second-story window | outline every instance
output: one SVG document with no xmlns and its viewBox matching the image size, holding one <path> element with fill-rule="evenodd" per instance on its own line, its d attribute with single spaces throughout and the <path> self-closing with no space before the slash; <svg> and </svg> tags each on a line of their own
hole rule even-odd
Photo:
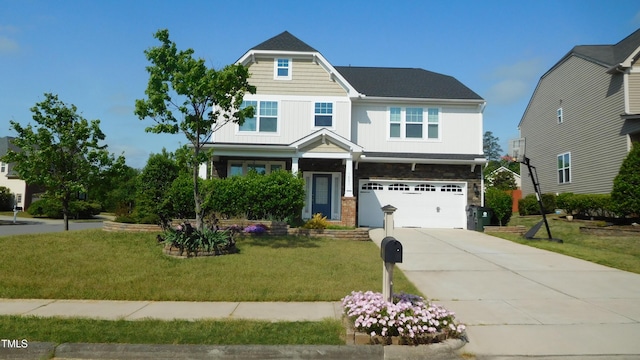
<svg viewBox="0 0 640 360">
<path fill-rule="evenodd" d="M 394 139 L 423 139 L 436 140 L 440 139 L 440 114 L 438 108 L 431 108 L 409 107 L 405 108 L 395 107 L 389 108 L 389 138 Z"/>
<path fill-rule="evenodd" d="M 291 67 L 292 63 L 292 60 L 287 58 L 276 58 L 274 62 L 274 79 L 279 80 L 291 80 L 292 76 L 292 71 Z"/>
<path fill-rule="evenodd" d="M 314 126 L 319 127 L 333 127 L 333 103 L 317 102 L 314 109 Z"/>
<path fill-rule="evenodd" d="M 563 123 L 563 110 L 562 108 L 558 108 L 557 111 L 557 120 L 558 124 L 559 124 Z"/>
<path fill-rule="evenodd" d="M 4 173 L 6 170 L 6 164 L 4 162 L 0 162 L 0 173 Z"/>
<path fill-rule="evenodd" d="M 243 124 L 239 126 L 239 132 L 274 133 L 278 131 L 278 102 L 274 101 L 243 101 L 241 108 L 244 108 L 248 106 L 254 106 L 254 118 L 246 118 Z"/>
</svg>

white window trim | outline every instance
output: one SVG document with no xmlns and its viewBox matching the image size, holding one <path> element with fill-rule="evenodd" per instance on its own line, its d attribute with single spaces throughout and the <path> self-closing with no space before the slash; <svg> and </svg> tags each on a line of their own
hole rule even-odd
<svg viewBox="0 0 640 360">
<path fill-rule="evenodd" d="M 6 172 L 6 163 L 2 162 L 0 162 L 0 173 L 2 173 Z"/>
<path fill-rule="evenodd" d="M 314 101 L 312 102 L 311 111 L 311 127 L 314 129 L 321 129 L 325 128 L 328 129 L 335 130 L 336 126 L 336 105 L 334 101 L 325 101 L 319 100 L 321 101 Z M 332 125 L 330 126 L 316 126 L 315 123 L 315 105 L 318 103 L 328 103 L 332 104 Z"/>
<path fill-rule="evenodd" d="M 261 136 L 279 136 L 281 127 L 281 105 L 280 101 L 276 100 L 252 99 L 243 99 L 246 101 L 254 101 L 257 103 L 257 107 L 254 110 L 254 116 L 256 119 L 256 130 L 254 131 L 241 130 L 240 125 L 236 123 L 235 128 L 235 134 L 238 135 Z M 261 102 L 277 102 L 277 109 L 278 113 L 276 117 L 276 124 L 277 130 L 274 132 L 259 131 L 259 117 L 260 119 L 259 111 Z"/>
<path fill-rule="evenodd" d="M 571 152 L 566 152 L 564 153 L 558 154 L 556 158 L 556 174 L 557 182 L 559 185 L 568 184 L 572 183 L 573 179 L 572 168 L 573 160 L 571 154 Z M 564 156 L 565 155 L 569 155 L 569 165 L 568 167 L 566 166 L 562 168 L 563 169 L 558 168 L 558 158 L 562 156 L 563 158 Z M 558 174 L 561 169 L 563 172 L 563 179 L 564 177 L 564 172 L 565 168 L 569 170 L 569 181 L 560 182 L 560 180 Z"/>
<path fill-rule="evenodd" d="M 557 119 L 558 124 L 562 124 L 563 122 L 563 108 L 561 107 L 559 108 L 558 108 L 556 113 Z"/>
<path fill-rule="evenodd" d="M 248 173 L 250 165 L 265 165 L 266 174 L 270 174 L 272 172 L 271 167 L 274 165 L 279 165 L 282 170 L 286 170 L 286 166 L 285 161 L 271 161 L 249 160 L 243 160 L 237 161 L 233 160 L 229 160 L 227 164 L 227 177 L 230 177 L 231 169 L 232 165 L 237 165 L 241 164 L 243 172 L 241 176 L 246 176 Z"/>
<path fill-rule="evenodd" d="M 276 57 L 278 58 L 274 58 L 274 80 L 292 80 L 293 62 L 292 58 Z M 288 62 L 288 75 L 286 76 L 278 76 L 278 60 L 287 60 Z"/>
<path fill-rule="evenodd" d="M 442 111 L 441 107 L 427 106 L 428 107 L 416 105 L 417 106 L 391 106 L 387 107 L 386 115 L 387 141 L 412 142 L 442 142 Z M 406 125 L 411 124 L 406 121 L 406 108 L 423 108 L 422 126 L 423 126 L 421 138 L 416 138 L 406 137 Z M 428 109 L 438 109 L 438 138 L 428 138 Z M 391 108 L 400 108 L 400 137 L 391 137 Z"/>
</svg>

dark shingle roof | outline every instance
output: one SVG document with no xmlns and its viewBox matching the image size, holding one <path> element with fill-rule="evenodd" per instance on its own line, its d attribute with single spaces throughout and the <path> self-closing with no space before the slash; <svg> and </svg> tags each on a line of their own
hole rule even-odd
<svg viewBox="0 0 640 360">
<path fill-rule="evenodd" d="M 447 99 L 466 99 L 483 100 L 480 96 L 453 77 L 417 68 L 395 68 L 336 66 L 335 68 L 358 92 L 368 96 L 385 97 L 416 98 Z"/>
<path fill-rule="evenodd" d="M 288 51 L 311 52 L 318 52 L 316 50 L 293 35 L 287 31 L 285 31 L 269 39 L 252 48 L 251 50 L 269 50 Z"/>
<path fill-rule="evenodd" d="M 576 46 L 558 62 L 560 63 L 572 55 L 580 56 L 605 66 L 612 66 L 621 63 L 634 51 L 640 46 L 640 28 L 615 45 L 580 45 Z"/>
</svg>

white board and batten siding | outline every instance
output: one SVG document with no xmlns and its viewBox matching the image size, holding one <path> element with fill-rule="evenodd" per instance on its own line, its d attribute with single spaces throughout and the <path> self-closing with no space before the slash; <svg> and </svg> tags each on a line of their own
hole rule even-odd
<svg viewBox="0 0 640 360">
<path fill-rule="evenodd" d="M 478 134 L 482 134 L 482 116 L 477 105 L 467 106 L 461 106 L 430 104 L 418 105 L 414 104 L 408 105 L 397 105 L 397 107 L 419 107 L 440 109 L 440 139 L 394 139 L 389 137 L 389 107 L 385 105 L 361 104 L 354 104 L 352 118 L 352 141 L 358 144 L 369 151 L 396 152 L 434 153 L 453 154 L 479 154 L 483 152 L 482 139 Z M 427 126 L 427 119 L 425 115 L 423 126 L 423 134 L 426 138 Z"/>
<path fill-rule="evenodd" d="M 543 193 L 609 193 L 612 188 L 612 183 L 627 152 L 627 138 L 621 132 L 623 121 L 620 116 L 624 111 L 624 88 L 622 75 L 611 77 L 603 67 L 577 57 L 571 57 L 541 79 L 520 124 L 520 135 L 526 139 L 526 155 L 536 168 Z M 557 156 L 567 152 L 571 154 L 571 183 L 558 184 Z M 524 195 L 533 193 L 532 181 L 524 180 L 523 191 Z M 562 107 L 563 117 L 562 123 L 558 123 L 557 112 Z M 526 174 L 526 167 L 521 166 L 522 173 Z"/>
<path fill-rule="evenodd" d="M 452 228 L 466 228 L 467 185 L 463 182 L 450 182 L 376 179 L 361 179 L 359 183 L 358 198 L 358 226 L 383 227 L 383 214 L 381 208 L 386 205 L 391 205 L 397 208 L 394 214 L 394 227 Z"/>
<path fill-rule="evenodd" d="M 627 113 L 632 114 L 640 114 L 640 64 L 635 64 L 631 69 L 628 78 L 628 95 L 627 99 L 628 103 L 628 109 Z"/>
</svg>

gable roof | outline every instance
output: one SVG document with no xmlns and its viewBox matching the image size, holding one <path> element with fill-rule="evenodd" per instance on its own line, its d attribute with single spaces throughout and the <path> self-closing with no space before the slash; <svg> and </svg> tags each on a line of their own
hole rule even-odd
<svg viewBox="0 0 640 360">
<path fill-rule="evenodd" d="M 250 49 L 251 50 L 270 50 L 285 51 L 308 52 L 319 52 L 287 31 L 285 31 L 261 43 Z"/>
<path fill-rule="evenodd" d="M 640 48 L 640 28 L 616 44 L 612 45 L 580 45 L 576 46 L 558 61 L 545 75 L 554 69 L 560 64 L 572 56 L 577 56 L 605 67 L 611 67 L 623 63 L 630 56 Z"/>
<path fill-rule="evenodd" d="M 0 137 L 0 156 L 2 156 L 6 155 L 9 150 L 17 151 L 21 150 L 19 148 L 12 143 L 13 137 L 6 136 L 4 137 Z"/>
<path fill-rule="evenodd" d="M 335 66 L 336 70 L 341 73 L 344 77 L 358 92 L 367 96 L 384 97 L 415 98 L 446 99 L 464 99 L 483 100 L 480 96 L 453 77 L 417 68 L 394 68 Z"/>
<path fill-rule="evenodd" d="M 345 87 L 352 96 L 376 97 L 414 99 L 444 99 L 485 101 L 481 97 L 453 77 L 417 68 L 354 67 L 348 66 L 333 66 L 315 49 L 288 32 L 285 31 L 253 47 L 238 60 L 239 63 L 246 64 L 253 61 L 253 53 L 269 54 L 281 52 L 286 53 L 297 53 L 296 56 L 311 56 L 325 67 L 332 76 L 337 76 L 339 81 Z"/>
</svg>

